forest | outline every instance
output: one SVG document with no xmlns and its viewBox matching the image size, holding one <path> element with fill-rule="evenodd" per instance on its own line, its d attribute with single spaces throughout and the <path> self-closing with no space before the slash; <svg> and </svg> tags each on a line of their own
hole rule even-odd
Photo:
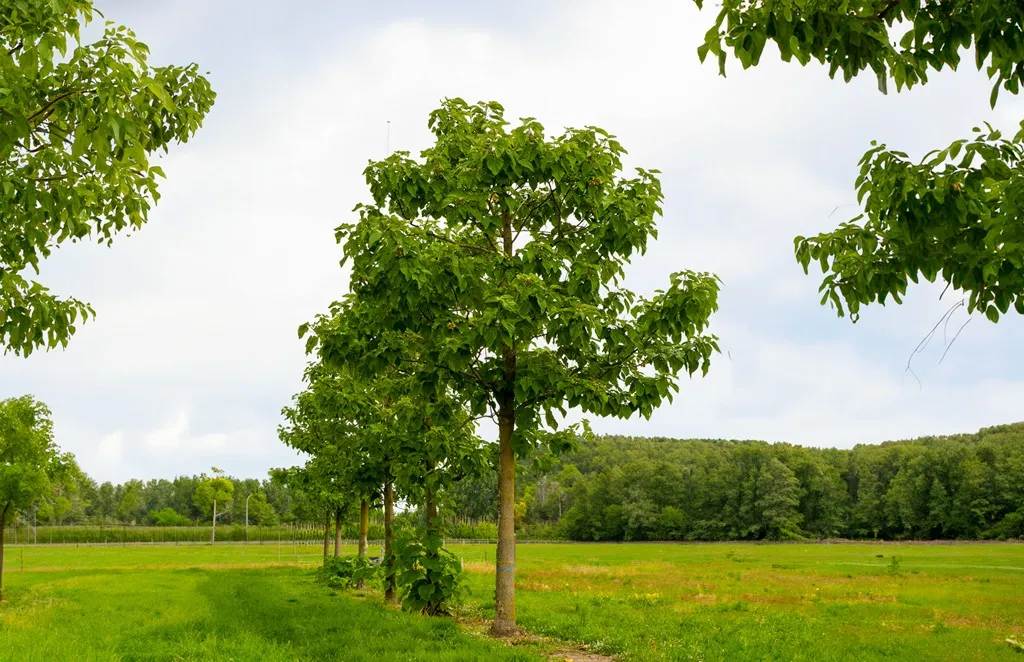
<svg viewBox="0 0 1024 662">
<path fill-rule="evenodd" d="M 556 536 L 576 540 L 688 540 L 692 541 L 822 539 L 1003 539 L 1024 537 L 1024 423 L 988 427 L 976 433 L 859 445 L 849 450 L 825 449 L 756 441 L 691 440 L 600 436 L 561 458 L 552 470 L 525 474 L 517 511 L 522 516 L 523 539 L 551 528 Z M 456 510 L 476 512 L 475 490 L 462 486 Z"/>
<path fill-rule="evenodd" d="M 829 539 L 1003 539 L 1024 537 L 1024 422 L 986 428 L 974 433 L 861 445 L 845 450 L 758 441 L 669 439 L 601 435 L 578 440 L 576 448 L 560 456 L 520 463 L 516 508 L 517 535 L 521 540 L 632 541 L 699 541 Z M 210 514 L 196 504 L 195 495 L 203 475 L 98 484 L 75 465 L 66 478 L 55 482 L 52 498 L 43 500 L 35 513 L 38 523 L 188 525 L 210 522 Z M 235 495 L 222 522 L 245 523 L 245 497 L 249 495 L 249 520 L 252 525 L 324 522 L 323 508 L 301 490 L 274 479 L 231 478 Z M 497 491 L 496 476 L 490 472 L 456 482 L 440 499 L 442 527 L 450 537 L 492 539 L 496 533 L 493 506 Z M 396 528 L 410 528 L 421 520 L 423 514 L 411 508 L 396 517 Z M 372 512 L 371 538 L 380 533 L 380 508 Z M 346 536 L 355 532 L 355 503 L 345 524 Z"/>
</svg>

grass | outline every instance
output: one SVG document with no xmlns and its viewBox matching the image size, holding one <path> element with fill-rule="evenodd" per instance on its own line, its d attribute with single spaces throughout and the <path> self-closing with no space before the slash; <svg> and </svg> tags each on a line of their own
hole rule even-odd
<svg viewBox="0 0 1024 662">
<path fill-rule="evenodd" d="M 406 614 L 384 606 L 378 598 L 361 599 L 331 591 L 311 582 L 309 567 L 276 566 L 276 554 L 254 555 L 251 550 L 213 548 L 26 549 L 25 571 L 14 569 L 7 577 L 8 603 L 0 609 L 0 659 L 21 661 L 86 660 L 366 660 L 466 661 L 487 660 L 521 661 L 543 659 L 537 655 L 467 634 L 452 619 L 433 619 Z M 11 549 L 9 559 L 20 561 L 20 550 Z M 262 561 L 264 568 L 245 567 Z"/>
<path fill-rule="evenodd" d="M 532 544 L 519 546 L 517 615 L 525 630 L 626 660 L 874 660 L 1024 660 L 1005 639 L 1024 640 L 1024 545 L 814 545 Z M 309 570 L 320 561 L 316 546 L 255 546 L 206 547 L 8 548 L 6 583 L 9 600 L 0 610 L 0 660 L 539 660 L 555 646 L 541 641 L 513 647 L 476 636 L 448 619 L 430 619 L 396 612 L 372 597 L 338 594 L 312 583 Z M 493 616 L 493 546 L 453 547 L 470 572 L 473 600 L 464 617 L 469 624 Z"/>
</svg>

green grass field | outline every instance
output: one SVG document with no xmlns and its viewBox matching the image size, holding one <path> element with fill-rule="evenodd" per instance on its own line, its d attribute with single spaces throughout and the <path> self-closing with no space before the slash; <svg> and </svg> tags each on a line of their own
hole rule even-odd
<svg viewBox="0 0 1024 662">
<path fill-rule="evenodd" d="M 1005 639 L 1024 640 L 1024 545 L 812 545 L 532 544 L 519 546 L 517 608 L 520 626 L 542 639 L 524 639 L 513 645 L 481 637 L 482 621 L 493 614 L 493 547 L 454 547 L 470 572 L 474 598 L 458 622 L 408 615 L 383 605 L 376 596 L 337 593 L 312 582 L 311 571 L 319 562 L 316 546 L 236 546 L 72 548 L 68 547 L 8 548 L 5 587 L 8 599 L 0 609 L 0 660 L 542 660 L 558 649 L 584 650 L 626 660 L 894 660 L 1024 660 Z"/>
</svg>

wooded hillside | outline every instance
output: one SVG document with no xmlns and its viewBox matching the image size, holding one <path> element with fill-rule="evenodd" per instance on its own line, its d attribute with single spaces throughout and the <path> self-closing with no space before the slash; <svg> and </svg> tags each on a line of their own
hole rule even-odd
<svg viewBox="0 0 1024 662">
<path fill-rule="evenodd" d="M 809 448 L 784 443 L 601 436 L 581 443 L 577 451 L 561 456 L 549 471 L 524 470 L 518 498 L 521 538 L 556 536 L 577 540 L 738 540 L 816 538 L 942 539 L 1007 538 L 1024 536 L 1024 422 L 981 429 L 978 433 L 860 445 L 848 450 Z M 471 516 L 485 516 L 485 505 L 493 503 L 493 486 L 480 481 L 461 485 L 454 497 L 453 512 Z"/>
</svg>

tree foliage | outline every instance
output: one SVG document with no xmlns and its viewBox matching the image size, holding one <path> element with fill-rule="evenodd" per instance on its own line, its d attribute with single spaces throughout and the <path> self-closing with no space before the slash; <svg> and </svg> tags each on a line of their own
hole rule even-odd
<svg viewBox="0 0 1024 662">
<path fill-rule="evenodd" d="M 53 296 L 45 286 L 22 275 L 29 268 L 38 272 L 39 262 L 64 242 L 92 239 L 109 244 L 117 234 L 142 227 L 159 195 L 160 167 L 150 163 L 152 155 L 194 135 L 216 98 L 197 66 L 153 66 L 148 63 L 149 50 L 129 29 L 108 22 L 101 38 L 93 43 L 81 43 L 80 30 L 98 14 L 90 0 L 26 0 L 6 5 L 0 17 L 0 213 L 5 219 L 0 234 L 0 342 L 7 351 L 27 355 L 35 349 L 66 345 L 78 322 L 94 313 L 85 302 Z"/>
<path fill-rule="evenodd" d="M 0 401 L 0 512 L 7 514 L 14 509 L 25 508 L 47 493 L 50 487 L 50 479 L 59 469 L 61 456 L 53 440 L 53 427 L 50 410 L 30 395 Z"/>
<path fill-rule="evenodd" d="M 636 178 L 621 178 L 623 147 L 605 131 L 591 127 L 548 140 L 540 123 L 528 118 L 509 131 L 498 103 L 468 105 L 455 98 L 431 114 L 429 125 L 437 140 L 418 161 L 401 152 L 369 165 L 365 173 L 375 202 L 359 206 L 360 222 L 339 226 L 338 235 L 353 269 L 352 292 L 368 304 L 348 309 L 359 320 L 349 325 L 364 337 L 364 353 L 377 368 L 414 362 L 426 372 L 453 383 L 475 414 L 497 414 L 503 398 L 515 398 L 515 449 L 524 454 L 545 436 L 542 422 L 555 429 L 556 415 L 573 406 L 601 416 L 649 415 L 675 389 L 674 374 L 707 370 L 716 339 L 703 333 L 710 315 L 716 308 L 717 280 L 709 275 L 683 271 L 672 275 L 668 287 L 647 300 L 619 286 L 628 260 L 645 252 L 648 240 L 657 236 L 655 224 L 662 197 L 656 171 L 638 170 Z M 416 354 L 405 348 L 412 338 Z"/>
<path fill-rule="evenodd" d="M 194 496 L 194 504 L 205 514 L 210 515 L 215 513 L 214 509 L 216 503 L 216 508 L 221 512 L 227 511 L 230 506 L 234 493 L 234 484 L 228 477 L 224 476 L 221 470 L 214 468 L 212 476 L 202 475 L 196 489 Z"/>
<path fill-rule="evenodd" d="M 2 599 L 3 551 L 4 528 L 16 509 L 27 507 L 48 493 L 51 477 L 60 472 L 63 458 L 53 440 L 53 427 L 50 411 L 46 405 L 27 395 L 17 398 L 11 398 L 0 402 L 0 601 Z"/>
<path fill-rule="evenodd" d="M 338 408 L 339 392 L 345 386 L 336 376 L 319 364 L 308 365 L 304 378 L 308 388 L 294 396 L 292 405 L 281 410 L 286 422 L 279 429 L 279 436 L 285 444 L 308 455 L 310 460 L 292 476 L 291 484 L 303 490 L 327 511 L 334 512 L 351 506 L 362 484 L 357 479 L 357 469 L 360 464 L 352 442 L 358 431 L 344 409 Z"/>
<path fill-rule="evenodd" d="M 401 588 L 401 603 L 405 609 L 429 615 L 449 615 L 466 600 L 469 590 L 460 560 L 452 553 L 443 547 L 443 539 L 438 533 L 428 532 L 421 536 L 408 536 L 399 540 L 397 547 L 398 564 L 401 569 L 398 580 Z"/>
<path fill-rule="evenodd" d="M 795 240 L 796 256 L 806 271 L 811 262 L 818 262 L 825 276 L 821 286 L 822 304 L 831 303 L 842 317 L 845 305 L 855 322 L 862 305 L 891 298 L 899 303 L 909 282 L 941 280 L 966 294 L 967 311 L 984 313 L 993 323 L 1011 308 L 1024 314 L 1024 231 L 1019 221 L 1022 196 L 1021 171 L 1024 123 L 1020 132 L 1010 138 L 989 127 L 971 139 L 961 139 L 914 162 L 904 153 L 876 143 L 863 157 L 856 185 L 863 213 L 831 232 Z M 929 70 L 956 69 L 966 53 L 973 50 L 973 62 L 994 81 L 990 101 L 994 108 L 1001 89 L 1017 95 L 1024 76 L 1024 17 L 1016 0 L 851 0 L 837 3 L 817 0 L 724 0 L 715 22 L 698 51 L 701 59 L 716 55 L 723 76 L 729 51 L 747 68 L 757 65 L 768 41 L 777 45 L 783 61 L 822 62 L 834 78 L 840 71 L 846 81 L 869 69 L 876 74 L 883 93 L 891 79 L 899 89 L 927 83 Z"/>
</svg>

